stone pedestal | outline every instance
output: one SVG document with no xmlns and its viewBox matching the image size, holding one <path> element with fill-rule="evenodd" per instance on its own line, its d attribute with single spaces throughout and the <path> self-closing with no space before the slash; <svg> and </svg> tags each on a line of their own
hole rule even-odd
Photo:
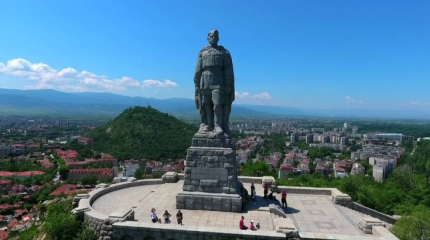
<svg viewBox="0 0 430 240">
<path fill-rule="evenodd" d="M 374 218 L 368 217 L 370 218 L 360 218 L 360 221 L 358 225 L 358 228 L 362 231 L 367 234 L 372 234 L 372 230 L 374 226 L 381 226 L 385 227 L 385 225 L 381 220 Z"/>
<path fill-rule="evenodd" d="M 235 150 L 232 145 L 229 135 L 215 135 L 212 133 L 203 134 L 198 132 L 192 139 L 192 146 L 188 149 L 185 164 L 185 169 L 183 191 L 178 194 L 176 199 L 178 209 L 213 210 L 213 211 L 240 212 L 242 205 L 242 199 L 240 189 L 240 183 L 237 177 L 237 166 Z"/>
<path fill-rule="evenodd" d="M 163 183 L 174 183 L 178 182 L 179 178 L 178 174 L 175 172 L 166 172 L 162 177 L 162 178 Z"/>
</svg>

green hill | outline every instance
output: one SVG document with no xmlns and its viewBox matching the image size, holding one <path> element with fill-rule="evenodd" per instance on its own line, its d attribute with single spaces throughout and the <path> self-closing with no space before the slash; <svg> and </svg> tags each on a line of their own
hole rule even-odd
<svg viewBox="0 0 430 240">
<path fill-rule="evenodd" d="M 168 115 L 150 107 L 136 107 L 127 109 L 112 121 L 96 129 L 89 132 L 86 136 L 95 139 L 94 148 L 99 151 L 110 154 L 121 160 L 133 158 L 137 159 L 146 158 L 154 160 L 185 158 L 186 154 L 186 150 L 191 144 L 192 137 L 197 131 L 197 127 L 191 125 L 181 121 L 172 116 Z"/>
</svg>

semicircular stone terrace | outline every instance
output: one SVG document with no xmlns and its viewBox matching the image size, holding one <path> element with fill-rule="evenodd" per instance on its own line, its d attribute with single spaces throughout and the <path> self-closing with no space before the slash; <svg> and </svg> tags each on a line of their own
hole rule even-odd
<svg viewBox="0 0 430 240">
<path fill-rule="evenodd" d="M 273 202 L 262 198 L 263 194 L 262 184 L 254 184 L 258 195 L 256 203 L 250 203 L 246 210 L 239 213 L 196 210 L 181 210 L 184 217 L 182 226 L 178 226 L 174 217 L 177 213 L 176 204 L 176 194 L 182 190 L 183 179 L 175 183 L 169 183 L 133 186 L 111 191 L 97 197 L 91 204 L 91 211 L 102 216 L 109 216 L 119 209 L 129 208 L 134 210 L 134 219 L 138 222 L 128 223 L 130 222 L 116 223 L 113 227 L 129 227 L 130 223 L 134 227 L 169 229 L 174 228 L 180 230 L 211 231 L 224 233 L 238 231 L 240 217 L 244 216 L 246 226 L 252 220 L 260 225 L 260 229 L 256 232 L 248 231 L 253 234 L 273 235 L 274 239 L 286 239 L 284 235 L 275 232 L 275 219 L 279 217 L 268 211 L 268 205 Z M 346 207 L 333 203 L 330 195 L 308 194 L 290 194 L 288 196 L 288 208 L 285 212 L 288 218 L 292 219 L 302 239 L 325 239 L 320 236 L 332 237 L 329 239 L 379 239 L 377 236 L 366 234 L 358 229 L 360 218 L 371 217 Z M 155 224 L 151 222 L 151 208 L 155 208 L 159 218 L 164 222 L 163 214 L 166 209 L 172 216 L 172 224 Z M 244 183 L 245 189 L 250 189 L 251 183 Z M 388 226 L 391 224 L 384 223 Z"/>
</svg>

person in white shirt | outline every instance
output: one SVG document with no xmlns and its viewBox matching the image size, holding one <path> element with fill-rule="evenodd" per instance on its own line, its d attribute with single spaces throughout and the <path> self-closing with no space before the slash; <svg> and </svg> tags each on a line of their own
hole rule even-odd
<svg viewBox="0 0 430 240">
<path fill-rule="evenodd" d="M 152 222 L 155 223 L 157 222 L 158 218 L 157 216 L 154 208 L 152 208 L 151 213 L 152 211 L 151 218 Z"/>
</svg>

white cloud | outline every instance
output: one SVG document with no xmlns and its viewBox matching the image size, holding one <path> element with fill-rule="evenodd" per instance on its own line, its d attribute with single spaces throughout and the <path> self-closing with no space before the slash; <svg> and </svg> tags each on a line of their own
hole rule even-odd
<svg viewBox="0 0 430 240">
<path fill-rule="evenodd" d="M 163 82 L 156 80 L 145 80 L 142 82 L 142 86 L 144 87 L 153 88 L 153 87 L 164 88 L 177 87 L 178 85 L 178 84 L 170 80 L 166 80 Z"/>
<path fill-rule="evenodd" d="M 236 91 L 235 93 L 235 97 L 240 99 L 244 99 L 250 97 L 250 94 L 247 92 L 240 93 Z"/>
<path fill-rule="evenodd" d="M 419 105 L 419 103 L 417 102 L 413 101 L 409 103 L 412 105 Z"/>
<path fill-rule="evenodd" d="M 353 98 L 350 96 L 346 96 L 345 98 L 347 101 L 347 103 L 356 103 L 360 104 L 364 102 L 361 100 L 357 100 Z"/>
<path fill-rule="evenodd" d="M 248 92 L 245 92 L 241 93 L 236 91 L 235 93 L 235 97 L 238 99 L 251 99 L 249 98 L 256 99 L 267 100 L 272 99 L 272 95 L 271 97 L 270 94 L 266 92 L 264 92 L 252 95 Z"/>
<path fill-rule="evenodd" d="M 356 100 L 349 96 L 346 96 L 345 99 L 349 102 L 355 103 L 356 101 Z"/>
<path fill-rule="evenodd" d="M 256 94 L 252 96 L 252 98 L 257 99 L 262 99 L 267 100 L 272 99 L 272 95 L 271 97 L 270 94 L 266 92 L 261 92 L 263 93 Z"/>
<path fill-rule="evenodd" d="M 139 81 L 126 76 L 116 79 L 110 79 L 106 76 L 102 75 L 98 75 L 84 70 L 84 71 L 79 72 L 73 68 L 66 68 L 59 71 L 43 63 L 33 63 L 21 58 L 10 60 L 5 64 L 0 62 L 0 74 L 8 75 L 17 78 L 30 80 L 35 82 L 35 85 L 26 86 L 25 89 L 44 89 L 48 88 L 69 91 L 123 91 L 127 89 L 144 87 L 149 88 L 167 88 L 178 87 L 177 83 L 170 80 L 166 80 L 162 82 L 157 80 L 149 80 Z"/>
</svg>

